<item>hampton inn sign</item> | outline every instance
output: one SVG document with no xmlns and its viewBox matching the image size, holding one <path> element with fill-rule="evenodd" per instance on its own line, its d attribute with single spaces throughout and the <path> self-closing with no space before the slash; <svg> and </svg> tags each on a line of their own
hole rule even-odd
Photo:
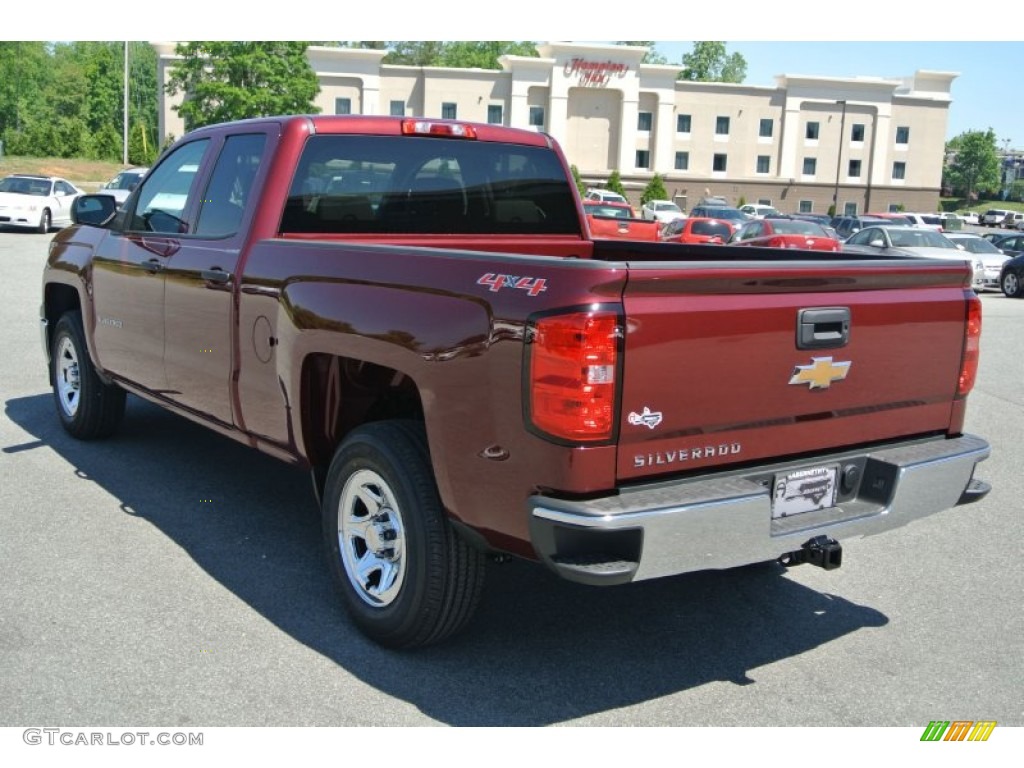
<svg viewBox="0 0 1024 768">
<path fill-rule="evenodd" d="M 573 58 L 566 63 L 563 70 L 566 77 L 570 77 L 574 74 L 578 76 L 578 85 L 588 87 L 602 87 L 607 86 L 613 76 L 621 78 L 625 77 L 629 68 L 626 64 L 609 61 L 596 62 L 586 60 L 582 58 Z"/>
</svg>

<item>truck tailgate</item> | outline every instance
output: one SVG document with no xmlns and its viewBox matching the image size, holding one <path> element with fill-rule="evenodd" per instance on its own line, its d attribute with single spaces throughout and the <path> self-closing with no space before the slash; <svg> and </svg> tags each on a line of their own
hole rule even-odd
<svg viewBox="0 0 1024 768">
<path fill-rule="evenodd" d="M 961 363 L 970 275 L 967 267 L 958 263 L 816 261 L 763 263 L 631 264 L 624 300 L 626 328 L 617 474 L 621 481 L 786 456 L 798 456 L 865 443 L 949 431 Z"/>
</svg>

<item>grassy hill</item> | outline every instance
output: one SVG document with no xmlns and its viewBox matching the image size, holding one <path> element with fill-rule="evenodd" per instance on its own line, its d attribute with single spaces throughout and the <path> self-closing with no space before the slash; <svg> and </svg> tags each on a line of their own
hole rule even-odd
<svg viewBox="0 0 1024 768">
<path fill-rule="evenodd" d="M 56 176 L 61 177 L 88 191 L 95 191 L 127 166 L 121 164 L 104 161 L 61 158 L 36 158 L 35 157 L 6 156 L 0 157 L 0 177 L 15 173 L 25 173 Z"/>
</svg>

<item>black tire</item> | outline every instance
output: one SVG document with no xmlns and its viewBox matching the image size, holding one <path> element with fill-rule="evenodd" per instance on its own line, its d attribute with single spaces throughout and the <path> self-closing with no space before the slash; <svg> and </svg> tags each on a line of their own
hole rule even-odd
<svg viewBox="0 0 1024 768">
<path fill-rule="evenodd" d="M 87 440 L 108 437 L 116 431 L 124 414 L 126 395 L 125 391 L 116 385 L 104 383 L 98 376 L 90 358 L 86 344 L 80 311 L 73 311 L 63 315 L 56 325 L 51 350 L 53 390 L 58 415 L 65 430 L 78 439 Z"/>
<path fill-rule="evenodd" d="M 1014 298 L 1019 298 L 1024 296 L 1024 286 L 1022 283 L 1021 276 L 1015 271 L 1008 269 L 1002 276 L 1000 282 L 1000 286 L 1003 292 L 1007 297 Z"/>
<path fill-rule="evenodd" d="M 40 223 L 37 228 L 38 234 L 46 234 L 51 230 L 52 218 L 49 209 L 44 209 L 41 216 Z"/>
<path fill-rule="evenodd" d="M 464 542 L 449 525 L 434 479 L 422 425 L 416 422 L 388 421 L 367 424 L 353 431 L 337 449 L 329 470 L 323 496 L 323 532 L 332 576 L 353 621 L 367 637 L 388 648 L 409 648 L 438 643 L 460 630 L 469 622 L 479 601 L 484 579 L 484 555 Z"/>
</svg>

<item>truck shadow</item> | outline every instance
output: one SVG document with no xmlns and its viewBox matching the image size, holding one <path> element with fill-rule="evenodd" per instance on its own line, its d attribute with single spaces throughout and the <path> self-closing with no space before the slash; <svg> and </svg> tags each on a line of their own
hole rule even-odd
<svg viewBox="0 0 1024 768">
<path fill-rule="evenodd" d="M 804 652 L 865 627 L 881 627 L 889 620 L 876 610 L 809 589 L 784 577 L 782 568 L 770 565 L 690 575 L 606 589 L 570 584 L 529 563 L 513 562 L 491 567 L 481 608 L 468 630 L 445 645 L 406 653 L 386 652 L 363 638 L 349 622 L 331 587 L 321 552 L 319 522 L 308 475 L 133 397 L 121 432 L 110 441 L 78 443 L 63 433 L 53 413 L 50 394 L 7 400 L 6 415 L 36 439 L 20 445 L 0 447 L 6 454 L 48 445 L 75 468 L 77 477 L 94 482 L 118 499 L 124 513 L 144 518 L 184 549 L 207 573 L 282 630 L 380 691 L 413 704 L 430 717 L 447 724 L 474 726 L 541 726 L 628 706 L 716 681 L 753 685 L 751 670 Z"/>
</svg>

